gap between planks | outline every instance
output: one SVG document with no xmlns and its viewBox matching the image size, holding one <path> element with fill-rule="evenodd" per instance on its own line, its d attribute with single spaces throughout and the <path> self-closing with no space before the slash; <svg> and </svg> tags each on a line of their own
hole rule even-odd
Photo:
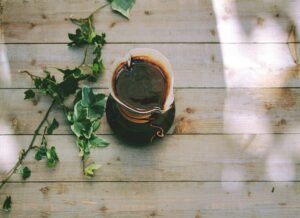
<svg viewBox="0 0 300 218">
<path fill-rule="evenodd" d="M 206 135 L 211 136 L 209 135 L 222 136 L 235 136 L 252 135 L 256 135 L 260 136 L 260 135 L 264 136 L 281 135 L 300 135 L 300 133 L 277 133 L 279 132 L 271 133 L 254 133 L 248 132 L 250 133 L 168 133 L 165 135 L 172 136 L 201 136 Z M 34 134 L 21 134 L 19 133 L 11 134 L 3 133 L 5 134 L 0 133 L 0 136 L 33 136 Z M 45 134 L 45 136 L 74 136 L 74 134 L 70 133 L 54 133 L 50 135 Z M 113 133 L 98 133 L 95 135 L 102 136 L 115 136 L 115 134 Z M 41 136 L 44 134 L 37 134 L 37 136 Z"/>
<path fill-rule="evenodd" d="M 174 87 L 174 90 L 190 90 L 188 89 L 195 90 L 204 90 L 208 89 L 208 90 L 212 89 L 219 90 L 225 90 L 223 91 L 239 89 L 244 90 L 271 90 L 294 89 L 300 89 L 300 87 Z M 20 87 L 2 88 L 0 86 L 0 90 L 22 90 L 26 91 L 27 89 L 38 90 L 37 88 L 25 87 Z M 109 90 L 109 88 L 105 87 L 92 87 L 93 89 L 98 90 Z"/>
<path fill-rule="evenodd" d="M 92 180 L 88 181 L 87 179 L 85 180 L 80 180 L 74 181 L 62 180 L 50 181 L 52 180 L 46 181 L 48 180 L 42 181 L 13 181 L 8 181 L 7 184 L 33 184 L 54 183 L 283 183 L 281 184 L 290 183 L 300 183 L 300 180 L 287 180 L 283 181 L 279 180 L 238 180 L 240 181 L 232 180 L 233 181 L 228 180 L 224 181 L 220 180 L 160 180 L 122 180 L 118 181 L 114 180 L 107 180 L 103 181 L 99 180 Z"/>
<path fill-rule="evenodd" d="M 119 41 L 121 42 L 106 42 L 106 45 L 113 45 L 132 44 L 136 45 L 149 44 L 151 45 L 168 44 L 172 45 L 175 44 L 181 45 L 180 44 L 188 45 L 199 44 L 212 44 L 223 45 L 221 44 L 228 45 L 233 44 L 233 45 L 237 44 L 237 45 L 241 44 L 242 45 L 261 44 L 289 44 L 287 43 L 294 44 L 299 44 L 300 42 L 300 41 L 290 42 L 266 42 L 268 41 L 262 42 L 208 42 L 210 41 L 204 42 L 171 42 L 167 41 L 155 42 L 123 42 Z M 66 45 L 67 47 L 68 43 L 64 42 L 48 42 L 50 43 L 44 42 L 0 42 L 0 45 Z"/>
</svg>

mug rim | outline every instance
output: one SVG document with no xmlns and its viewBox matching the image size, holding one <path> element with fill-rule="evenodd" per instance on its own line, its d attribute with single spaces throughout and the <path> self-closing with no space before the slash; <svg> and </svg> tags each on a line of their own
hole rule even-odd
<svg viewBox="0 0 300 218">
<path fill-rule="evenodd" d="M 109 87 L 111 95 L 120 105 L 124 107 L 128 110 L 134 113 L 139 114 L 163 113 L 170 109 L 174 101 L 173 87 L 174 79 L 173 71 L 171 65 L 169 61 L 163 54 L 158 51 L 154 49 L 148 48 L 135 48 L 128 51 L 126 55 L 119 59 L 115 61 L 112 69 L 112 76 L 109 82 Z M 114 85 L 115 79 L 120 69 L 123 65 L 128 63 L 132 59 L 138 59 L 146 61 L 159 67 L 167 79 L 167 87 L 165 95 L 164 104 L 163 102 L 162 108 L 158 107 L 154 107 L 151 109 L 146 109 L 134 108 L 124 102 L 116 96 Z"/>
</svg>

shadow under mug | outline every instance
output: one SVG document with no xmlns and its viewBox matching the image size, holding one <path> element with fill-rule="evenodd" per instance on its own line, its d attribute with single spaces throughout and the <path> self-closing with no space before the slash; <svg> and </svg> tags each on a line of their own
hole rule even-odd
<svg viewBox="0 0 300 218">
<path fill-rule="evenodd" d="M 108 122 L 114 132 L 119 136 L 127 141 L 131 142 L 146 143 L 151 142 L 156 138 L 163 138 L 172 125 L 175 115 L 175 107 L 173 87 L 174 79 L 172 68 L 170 63 L 166 57 L 156 50 L 147 48 L 136 48 L 129 51 L 123 58 L 119 59 L 114 63 L 112 77 L 109 84 L 110 94 L 107 104 L 106 113 Z M 149 64 L 159 69 L 164 79 L 164 84 L 162 96 L 162 102 L 158 105 L 148 108 L 138 107 L 121 98 L 119 93 L 117 92 L 116 83 L 125 68 L 129 70 L 136 61 Z M 128 96 L 129 100 L 132 96 Z M 135 74 L 140 72 L 138 70 Z"/>
</svg>

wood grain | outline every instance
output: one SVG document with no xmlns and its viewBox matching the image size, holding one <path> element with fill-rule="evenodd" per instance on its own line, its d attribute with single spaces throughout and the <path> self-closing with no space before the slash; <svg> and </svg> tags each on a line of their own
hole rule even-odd
<svg viewBox="0 0 300 218">
<path fill-rule="evenodd" d="M 300 25 L 299 20 L 299 2 L 291 0 L 285 1 L 276 0 L 274 1 L 263 1 L 257 0 L 249 2 L 245 0 L 225 2 L 216 1 L 214 6 L 210 0 L 202 0 L 198 1 L 190 0 L 163 1 L 157 0 L 140 0 L 136 4 L 132 11 L 130 22 L 116 14 L 112 14 L 110 9 L 106 8 L 95 16 L 95 24 L 98 31 L 102 31 L 107 33 L 108 42 L 131 42 L 135 43 L 140 42 L 221 42 L 225 43 L 264 42 L 270 43 L 271 42 L 287 42 L 288 32 L 291 26 L 295 24 L 298 34 Z M 91 0 L 85 1 L 84 6 L 80 0 L 55 0 L 51 1 L 43 0 L 38 1 L 32 0 L 21 1 L 19 0 L 10 0 L 4 5 L 3 22 L 3 27 L 5 34 L 5 41 L 11 43 L 59 43 L 68 41 L 67 36 L 67 32 L 73 32 L 75 28 L 66 18 L 72 15 L 74 17 L 85 17 L 92 11 L 104 3 L 104 1 L 98 1 Z M 299 43 L 299 33 L 296 39 Z"/>
<path fill-rule="evenodd" d="M 272 135 L 194 135 L 168 136 L 152 145 L 144 146 L 131 146 L 112 136 L 102 136 L 110 142 L 110 146 L 102 149 L 94 149 L 88 163 L 95 162 L 103 166 L 98 170 L 95 177 L 91 180 L 86 179 L 82 174 L 82 167 L 74 136 L 64 135 L 47 137 L 49 146 L 56 146 L 60 161 L 55 169 L 48 169 L 44 160 L 37 162 L 34 158 L 34 151 L 27 157 L 24 164 L 32 170 L 32 176 L 24 182 L 50 181 L 54 182 L 61 181 L 79 181 L 83 182 L 94 181 L 192 181 L 213 181 L 234 182 L 257 181 L 291 181 L 300 180 L 299 170 L 300 156 L 300 148 L 298 144 L 300 135 L 296 134 Z M 0 178 L 13 166 L 21 149 L 27 147 L 32 136 L 19 136 L 9 135 L 0 137 Z M 17 174 L 13 176 L 12 181 L 22 181 L 21 176 Z M 40 143 L 41 137 L 36 140 L 36 146 Z"/>
<path fill-rule="evenodd" d="M 1 200 L 8 194 L 12 195 L 13 201 L 13 209 L 9 215 L 13 217 L 21 217 L 25 214 L 30 214 L 30 217 L 62 217 L 66 218 L 81 217 L 172 217 L 180 218 L 185 217 L 227 217 L 265 217 L 269 218 L 278 217 L 297 217 L 300 211 L 299 204 L 300 197 L 298 191 L 300 187 L 298 182 L 293 184 L 271 183 L 260 182 L 256 183 L 243 183 L 239 184 L 231 183 L 222 183 L 190 182 L 174 183 L 170 182 L 164 183 L 119 183 L 105 182 L 103 183 L 44 183 L 22 184 L 9 184 L 3 191 L 0 196 Z M 5 213 L 1 210 L 0 214 L 5 217 Z"/>
<path fill-rule="evenodd" d="M 109 79 L 111 78 L 112 66 L 115 60 L 123 56 L 129 50 L 136 47 L 148 47 L 157 49 L 163 53 L 170 61 L 173 67 L 175 80 L 175 87 L 190 87 L 197 88 L 208 87 L 212 88 L 235 87 L 299 87 L 300 83 L 300 64 L 296 65 L 287 45 L 283 44 L 222 44 L 223 51 L 228 55 L 223 57 L 220 46 L 216 44 L 171 44 L 110 44 L 105 47 L 103 53 L 106 70 L 101 76 L 96 84 L 92 84 L 93 87 L 101 88 L 108 87 Z M 74 67 L 81 63 L 83 53 L 82 49 L 72 49 L 60 44 L 49 45 L 23 44 L 11 44 L 5 46 L 5 50 L 9 65 L 9 72 L 6 72 L 7 76 L 0 77 L 0 88 L 23 88 L 34 87 L 28 75 L 18 73 L 21 70 L 28 70 L 37 75 L 43 75 L 42 70 L 46 67 L 55 74 L 58 78 L 61 77 L 61 73 L 57 72 L 54 67 L 64 68 L 69 67 Z M 300 54 L 300 48 L 299 44 L 294 45 Z M 230 59 L 227 57 L 236 57 Z"/>
<path fill-rule="evenodd" d="M 103 75 L 99 78 L 99 82 L 90 85 L 94 87 L 107 87 L 112 73 L 112 66 L 116 59 L 123 57 L 129 50 L 138 47 L 145 47 L 157 49 L 170 59 L 173 67 L 176 87 L 224 87 L 224 83 L 222 65 L 222 59 L 217 46 L 211 45 L 194 45 L 176 44 L 172 45 L 160 44 L 151 45 L 147 44 L 108 44 L 103 51 L 104 62 L 106 69 Z M 32 87 L 33 85 L 30 79 L 27 75 L 19 73 L 19 70 L 28 70 L 37 75 L 43 75 L 42 70 L 46 67 L 58 77 L 62 77 L 60 73 L 51 68 L 57 67 L 62 68 L 79 66 L 83 58 L 83 50 L 68 48 L 67 45 L 56 44 L 52 45 L 39 45 L 25 44 L 19 45 L 14 44 L 10 45 L 6 45 L 6 51 L 8 60 L 10 67 L 9 79 L 0 78 L 0 88 L 22 88 Z M 92 58 L 88 58 L 90 61 Z"/>
<path fill-rule="evenodd" d="M 36 162 L 31 152 L 24 163 L 32 170 L 32 176 L 24 182 L 17 173 L 0 192 L 0 203 L 8 194 L 12 196 L 13 208 L 10 214 L 0 210 L 0 217 L 132 217 L 192 217 L 197 218 L 210 217 L 267 217 L 299 217 L 300 209 L 299 183 L 300 139 L 300 93 L 299 64 L 296 57 L 300 52 L 300 25 L 299 0 L 252 0 L 222 1 L 212 0 L 138 0 L 132 11 L 130 22 L 106 8 L 94 17 L 97 32 L 106 32 L 108 43 L 103 52 L 106 70 L 97 84 L 92 86 L 108 94 L 107 84 L 111 74 L 111 66 L 115 59 L 125 54 L 129 49 L 137 47 L 151 47 L 159 50 L 169 58 L 174 69 L 175 79 L 176 119 L 169 133 L 164 139 L 145 147 L 133 147 L 117 139 L 104 119 L 98 133 L 112 144 L 108 147 L 94 150 L 88 162 L 102 163 L 102 168 L 97 171 L 95 178 L 88 180 L 83 177 L 80 160 L 73 136 L 60 109 L 54 110 L 49 119 L 56 118 L 60 123 L 60 127 L 53 136 L 48 136 L 49 145 L 56 145 L 60 159 L 56 169 L 48 169 L 44 160 Z M 97 7 L 103 4 L 104 0 L 38 0 L 9 0 L 4 3 L 0 24 L 0 39 L 0 157 L 0 179 L 17 160 L 19 151 L 27 146 L 34 130 L 42 118 L 51 100 L 39 95 L 33 101 L 24 101 L 24 90 L 33 86 L 29 78 L 17 72 L 26 68 L 39 76 L 43 67 L 73 67 L 82 60 L 82 51 L 67 48 L 67 34 L 76 28 L 66 17 L 85 17 Z"/>
<path fill-rule="evenodd" d="M 278 88 L 268 88 L 264 89 L 175 89 L 176 113 L 176 119 L 169 133 L 178 134 L 239 134 L 289 133 L 300 133 L 300 119 L 299 115 L 300 93 L 300 89 Z M 43 96 L 38 96 L 33 100 L 24 101 L 24 89 L 1 89 L 0 94 L 1 107 L 0 114 L 0 119 L 2 123 L 0 130 L 0 134 L 32 134 L 48 107 L 50 102 L 48 98 Z M 50 116 L 49 121 L 54 117 L 61 122 L 60 127 L 56 132 L 58 134 L 69 134 L 70 131 L 65 118 L 60 109 L 56 109 Z M 111 131 L 105 119 L 103 119 L 100 129 L 99 134 L 111 134 Z M 108 93 L 107 89 L 101 91 Z"/>
</svg>

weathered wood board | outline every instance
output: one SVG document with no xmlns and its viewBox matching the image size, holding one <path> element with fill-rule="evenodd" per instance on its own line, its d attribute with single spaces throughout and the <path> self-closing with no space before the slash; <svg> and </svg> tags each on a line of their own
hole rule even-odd
<svg viewBox="0 0 300 218">
<path fill-rule="evenodd" d="M 56 146 L 60 161 L 55 169 L 47 169 L 45 161 L 34 161 L 34 150 L 23 164 L 32 169 L 32 176 L 25 182 L 42 181 L 80 181 L 84 182 L 93 181 L 213 181 L 230 181 L 234 182 L 257 181 L 291 181 L 300 180 L 298 172 L 300 160 L 299 134 L 291 134 L 277 135 L 267 134 L 265 135 L 182 135 L 166 136 L 165 140 L 160 140 L 152 145 L 144 146 L 131 146 L 117 139 L 113 136 L 102 136 L 110 142 L 110 146 L 102 149 L 94 149 L 88 163 L 96 162 L 102 165 L 101 169 L 97 171 L 96 176 L 91 180 L 84 178 L 82 174 L 82 167 L 74 136 L 68 135 L 51 136 L 47 137 L 49 146 Z M 23 136 L 8 135 L 0 137 L 0 176 L 14 164 L 21 149 L 27 147 L 32 136 Z M 18 174 L 13 177 L 13 181 L 22 181 Z M 38 138 L 35 144 L 39 145 L 41 138 Z"/>
<path fill-rule="evenodd" d="M 108 44 L 103 51 L 104 61 L 106 69 L 98 81 L 93 87 L 102 88 L 107 87 L 112 73 L 112 66 L 115 60 L 126 54 L 126 52 L 135 47 L 146 47 L 160 50 L 165 56 L 169 58 L 173 68 L 175 80 L 175 87 L 191 87 L 195 88 L 208 87 L 212 88 L 235 87 L 299 87 L 300 83 L 300 64 L 295 64 L 287 44 L 222 44 L 222 47 L 218 44 L 114 44 Z M 43 75 L 42 70 L 46 67 L 51 71 L 59 78 L 62 75 L 54 69 L 56 67 L 61 68 L 74 67 L 81 63 L 83 56 L 83 49 L 70 49 L 64 44 L 11 44 L 1 47 L 9 64 L 9 72 L 2 72 L 8 75 L 0 77 L 0 88 L 23 88 L 34 87 L 28 75 L 18 73 L 21 70 L 27 70 L 37 75 Z M 229 54 L 225 56 L 223 61 L 221 49 Z M 297 50 L 300 55 L 300 48 L 299 44 L 295 44 Z"/>
<path fill-rule="evenodd" d="M 268 218 L 279 217 L 298 217 L 300 211 L 299 204 L 300 196 L 298 192 L 299 188 L 299 183 L 253 182 L 246 183 L 196 182 L 152 182 L 150 183 L 124 182 L 118 183 L 112 182 L 68 183 L 64 183 L 59 182 L 55 183 L 9 184 L 1 193 L 0 198 L 2 201 L 6 194 L 11 194 L 14 200 L 13 204 L 14 210 L 9 214 L 13 217 L 21 217 L 30 213 L 30 217 L 62 217 L 66 218 L 81 217 L 154 217 L 169 217 L 188 218 L 193 217 L 197 218 L 202 217 L 223 217 L 227 218 L 238 217 L 264 217 Z M 5 214 L 1 210 L 0 214 L 5 218 Z"/>
<path fill-rule="evenodd" d="M 276 88 L 275 89 L 268 88 L 264 89 L 175 89 L 176 113 L 176 119 L 169 133 L 178 134 L 249 134 L 282 133 L 300 133 L 300 119 L 299 115 L 300 93 L 300 89 Z M 48 108 L 50 103 L 49 99 L 42 96 L 38 96 L 33 100 L 28 100 L 24 101 L 24 89 L 2 89 L 0 92 L 0 99 L 1 105 L 0 118 L 3 123 L 0 129 L 0 134 L 32 134 Z M 56 134 L 69 134 L 70 132 L 65 116 L 59 108 L 50 115 L 49 121 L 54 117 L 62 122 Z M 112 133 L 104 117 L 98 134 L 110 134 Z M 103 92 L 108 93 L 106 88 Z"/>
<path fill-rule="evenodd" d="M 188 0 L 167 1 L 155 0 L 138 0 L 132 11 L 130 22 L 117 15 L 111 13 L 111 9 L 106 8 L 95 16 L 96 27 L 98 31 L 107 32 L 108 42 L 125 42 L 129 43 L 146 42 L 196 42 L 221 42 L 225 43 L 256 42 L 279 42 L 287 43 L 288 33 L 292 25 L 296 25 L 298 34 L 300 25 L 299 2 L 292 0 L 285 1 L 277 0 L 272 1 L 264 0 L 249 1 L 245 0 L 234 1 Z M 105 1 L 87 0 L 83 4 L 81 0 L 54 0 L 50 1 L 44 0 L 10 0 L 4 5 L 3 26 L 5 33 L 5 42 L 12 43 L 59 43 L 68 41 L 66 33 L 74 31 L 75 27 L 65 18 L 74 17 L 85 17 L 97 7 L 101 6 Z M 299 34 L 295 41 L 299 42 Z"/>
<path fill-rule="evenodd" d="M 226 217 L 271 217 L 299 217 L 300 209 L 299 201 L 300 121 L 300 68 L 298 59 L 300 51 L 300 0 L 256 0 L 252 1 L 244 0 L 221 1 L 217 0 L 150 0 L 138 0 L 131 13 L 131 19 L 127 20 L 107 8 L 94 16 L 97 32 L 106 32 L 108 43 L 103 52 L 106 69 L 94 87 L 106 94 L 113 62 L 134 47 L 149 47 L 159 50 L 168 57 L 174 69 L 175 79 L 176 121 L 165 139 L 145 147 L 131 146 L 117 139 L 104 119 L 98 133 L 112 144 L 108 147 L 94 150 L 89 160 L 103 165 L 91 181 L 82 176 L 82 167 L 73 136 L 60 109 L 55 109 L 49 119 L 56 118 L 61 124 L 52 136 L 48 136 L 49 145 L 56 145 L 60 159 L 56 169 L 48 169 L 43 161 L 37 162 L 31 153 L 23 164 L 31 168 L 32 176 L 24 182 L 17 173 L 0 192 L 0 203 L 8 195 L 12 196 L 14 206 L 10 213 L 0 212 L 0 217 L 150 217 Z M 24 90 L 34 86 L 27 76 L 17 72 L 25 69 L 41 76 L 43 67 L 62 67 L 73 67 L 82 61 L 82 50 L 67 48 L 67 34 L 77 28 L 66 18 L 86 16 L 97 7 L 103 4 L 104 0 L 8 0 L 0 1 L 0 35 L 0 75 L 0 179 L 17 159 L 19 150 L 27 146 L 35 129 L 49 106 L 50 99 L 39 95 L 32 101 L 24 101 Z"/>
</svg>

